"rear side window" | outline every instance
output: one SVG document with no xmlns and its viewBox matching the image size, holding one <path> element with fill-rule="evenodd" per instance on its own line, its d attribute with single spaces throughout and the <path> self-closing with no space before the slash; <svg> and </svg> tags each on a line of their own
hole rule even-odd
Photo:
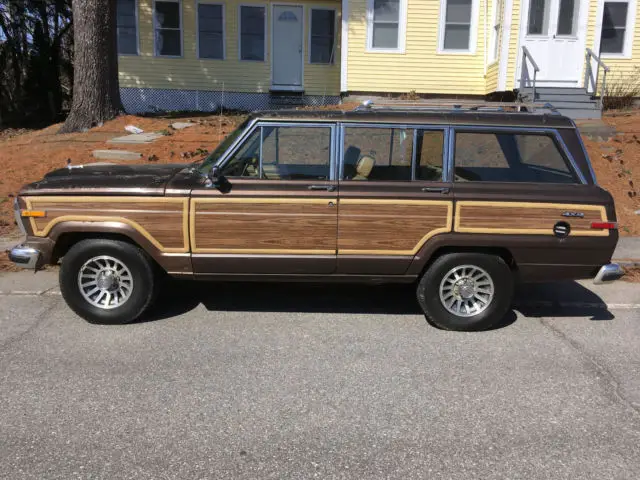
<svg viewBox="0 0 640 480">
<path fill-rule="evenodd" d="M 574 171 L 552 136 L 547 134 L 499 132 L 463 132 L 457 131 L 455 137 L 455 147 L 454 162 L 455 181 L 521 182 L 546 183 L 579 183 Z"/>
<path fill-rule="evenodd" d="M 441 181 L 443 172 L 443 154 L 444 130 L 426 130 L 410 128 L 382 128 L 360 127 L 353 126 L 345 128 L 344 163 L 343 179 L 347 180 L 362 181 L 409 181 L 413 180 L 436 181 Z"/>
</svg>

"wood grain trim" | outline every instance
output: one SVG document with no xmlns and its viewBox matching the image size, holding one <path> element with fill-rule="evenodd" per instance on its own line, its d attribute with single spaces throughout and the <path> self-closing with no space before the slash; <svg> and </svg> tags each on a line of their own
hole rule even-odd
<svg viewBox="0 0 640 480">
<path fill-rule="evenodd" d="M 266 255 L 270 254 L 277 255 L 336 255 L 336 250 L 314 249 L 239 249 L 215 248 L 198 248 L 196 241 L 196 224 L 197 204 L 227 203 L 244 204 L 307 204 L 326 205 L 330 202 L 338 203 L 337 197 L 317 198 L 258 198 L 254 197 L 240 198 L 214 197 L 212 198 L 191 198 L 189 217 L 189 236 L 193 254 L 253 254 Z"/>
<path fill-rule="evenodd" d="M 433 229 L 423 236 L 413 249 L 408 250 L 344 249 L 338 249 L 338 255 L 387 255 L 398 256 L 415 255 L 424 245 L 429 239 L 438 234 L 451 232 L 453 224 L 453 201 L 427 200 L 405 200 L 383 199 L 340 199 L 340 203 L 347 204 L 372 205 L 380 204 L 393 205 L 422 205 L 447 206 L 447 213 L 446 224 L 444 227 Z"/>
<path fill-rule="evenodd" d="M 183 248 L 166 248 L 151 235 L 143 226 L 132 220 L 119 216 L 83 215 L 65 215 L 52 219 L 43 229 L 38 230 L 35 218 L 30 218 L 31 227 L 35 236 L 43 237 L 48 235 L 57 224 L 69 221 L 92 222 L 120 222 L 130 226 L 136 230 L 160 251 L 166 253 L 189 253 L 188 218 L 188 198 L 160 197 L 140 197 L 114 196 L 110 197 L 82 196 L 67 196 L 63 197 L 57 196 L 24 196 L 27 209 L 31 209 L 33 203 L 45 203 L 44 210 L 46 210 L 46 203 L 114 203 L 119 202 L 134 203 L 161 203 L 182 205 Z"/>
<path fill-rule="evenodd" d="M 468 206 L 494 208 L 512 208 L 525 209 L 530 208 L 567 210 L 572 211 L 576 210 L 581 211 L 594 211 L 599 212 L 602 221 L 607 222 L 607 215 L 605 207 L 601 205 L 567 204 L 553 203 L 513 202 L 477 201 L 457 201 L 456 206 L 454 228 L 454 232 L 465 233 L 510 234 L 541 235 L 553 235 L 553 229 L 528 228 L 524 229 L 485 227 L 463 227 L 460 225 L 463 217 L 463 207 Z M 609 230 L 572 230 L 569 236 L 609 236 Z"/>
</svg>

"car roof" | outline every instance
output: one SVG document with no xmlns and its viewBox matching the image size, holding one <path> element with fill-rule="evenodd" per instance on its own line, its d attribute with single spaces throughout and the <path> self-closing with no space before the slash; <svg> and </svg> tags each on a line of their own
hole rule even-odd
<svg viewBox="0 0 640 480">
<path fill-rule="evenodd" d="M 382 109 L 359 109 L 349 111 L 331 110 L 274 110 L 257 112 L 251 115 L 250 120 L 256 120 L 284 122 L 288 121 L 297 122 L 350 122 L 354 123 L 363 122 L 421 125 L 461 125 L 515 127 L 542 128 L 575 128 L 573 121 L 569 118 L 556 113 L 519 112 L 505 112 L 469 110 L 443 109 L 420 110 Z"/>
</svg>

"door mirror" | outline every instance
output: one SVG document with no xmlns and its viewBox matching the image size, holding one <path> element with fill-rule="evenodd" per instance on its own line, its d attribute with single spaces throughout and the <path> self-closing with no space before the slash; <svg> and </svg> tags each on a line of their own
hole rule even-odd
<svg viewBox="0 0 640 480">
<path fill-rule="evenodd" d="M 220 166 L 213 165 L 211 168 L 206 177 L 205 184 L 208 187 L 214 187 L 219 189 L 223 193 L 227 193 L 231 188 L 231 184 L 221 172 Z"/>
</svg>

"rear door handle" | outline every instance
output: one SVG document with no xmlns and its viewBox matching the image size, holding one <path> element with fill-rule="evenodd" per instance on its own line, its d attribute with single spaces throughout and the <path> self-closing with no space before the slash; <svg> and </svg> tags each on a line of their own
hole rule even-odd
<svg viewBox="0 0 640 480">
<path fill-rule="evenodd" d="M 332 192 L 336 190 L 336 186 L 332 185 L 311 185 L 307 188 L 310 190 L 324 190 L 330 192 Z"/>
<path fill-rule="evenodd" d="M 421 189 L 423 192 L 434 193 L 448 194 L 450 192 L 450 188 L 448 187 L 425 187 Z"/>
</svg>

